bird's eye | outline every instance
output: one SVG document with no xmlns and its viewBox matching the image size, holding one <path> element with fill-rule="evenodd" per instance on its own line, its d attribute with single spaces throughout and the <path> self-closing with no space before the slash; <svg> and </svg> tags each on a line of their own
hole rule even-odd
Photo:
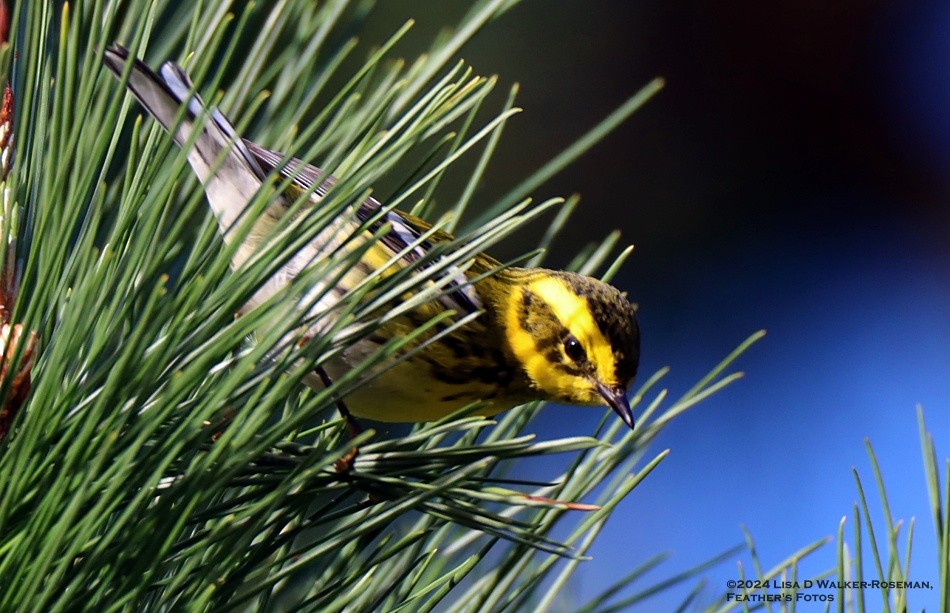
<svg viewBox="0 0 950 613">
<path fill-rule="evenodd" d="M 564 351 L 568 358 L 575 362 L 581 362 L 586 360 L 586 354 L 584 349 L 576 337 L 572 335 L 568 335 L 564 341 Z"/>
</svg>

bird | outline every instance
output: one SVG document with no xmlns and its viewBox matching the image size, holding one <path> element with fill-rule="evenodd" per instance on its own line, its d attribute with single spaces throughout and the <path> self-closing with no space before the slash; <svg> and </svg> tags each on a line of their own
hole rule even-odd
<svg viewBox="0 0 950 613">
<path fill-rule="evenodd" d="M 372 371 L 337 404 L 354 416 L 382 422 L 423 422 L 437 420 L 478 402 L 477 414 L 488 417 L 534 400 L 573 405 L 610 407 L 631 430 L 635 420 L 627 395 L 637 371 L 640 355 L 640 334 L 636 308 L 620 290 L 600 280 L 574 272 L 504 265 L 480 252 L 463 272 L 459 267 L 438 273 L 449 275 L 443 297 L 426 302 L 341 350 L 304 381 L 316 390 L 328 385 L 392 338 L 408 335 L 440 312 L 451 321 L 468 320 L 445 333 L 429 332 L 407 346 L 378 372 Z M 186 70 L 167 60 L 155 71 L 118 43 L 103 50 L 103 62 L 186 153 L 189 164 L 202 185 L 225 244 L 240 240 L 230 265 L 236 275 L 252 253 L 273 236 L 272 229 L 300 195 L 311 191 L 303 214 L 317 210 L 335 179 L 315 166 L 239 137 L 230 121 L 216 108 L 208 108 L 196 93 Z M 253 309 L 301 272 L 301 262 L 312 262 L 343 249 L 366 248 L 359 260 L 320 300 L 336 301 L 354 284 L 398 254 L 397 267 L 413 266 L 425 252 L 454 238 L 417 217 L 392 208 L 384 213 L 380 203 L 371 197 L 357 205 L 347 222 L 331 223 L 257 291 L 241 312 Z M 276 174 L 289 185 L 282 193 L 276 193 L 245 234 L 237 233 L 238 221 L 269 176 Z"/>
</svg>

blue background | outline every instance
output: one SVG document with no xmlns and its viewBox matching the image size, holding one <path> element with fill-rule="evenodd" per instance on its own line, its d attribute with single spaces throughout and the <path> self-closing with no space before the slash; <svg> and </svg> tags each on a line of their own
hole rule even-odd
<svg viewBox="0 0 950 613">
<path fill-rule="evenodd" d="M 854 466 L 862 477 L 880 537 L 883 519 L 864 442 L 869 437 L 882 466 L 894 515 L 906 521 L 917 520 L 911 579 L 938 582 L 937 561 L 917 430 L 916 405 L 923 405 L 941 460 L 950 454 L 950 206 L 950 5 L 936 1 L 797 2 L 780 5 L 739 0 L 730 3 L 528 0 L 489 27 L 460 54 L 481 73 L 500 73 L 502 84 L 522 83 L 519 105 L 527 110 L 509 124 L 479 199 L 492 200 L 587 130 L 655 75 L 667 79 L 666 89 L 598 147 L 538 191 L 538 198 L 580 192 L 584 200 L 575 223 L 555 244 L 550 263 L 563 266 L 582 245 L 618 226 L 637 249 L 616 283 L 639 303 L 643 338 L 641 380 L 665 364 L 673 368 L 665 383 L 675 399 L 750 333 L 765 327 L 769 334 L 739 361 L 747 377 L 671 424 L 654 449 L 671 448 L 669 458 L 619 507 L 574 585 L 580 603 L 660 551 L 673 553 L 654 580 L 673 574 L 743 541 L 740 524 L 750 528 L 766 569 L 809 542 L 835 534 L 839 520 L 848 515 L 848 540 L 853 543 Z M 385 2 L 366 32 L 388 33 L 410 15 L 419 21 L 401 51 L 411 56 L 428 43 L 440 25 L 458 21 L 465 3 Z M 548 438 L 590 432 L 601 412 L 550 406 L 536 423 L 539 435 Z M 706 600 L 725 592 L 725 580 L 739 576 L 733 563 L 709 572 Z M 811 557 L 802 574 L 817 573 L 836 564 L 833 543 Z M 937 608 L 937 592 L 911 591 L 911 609 Z M 643 610 L 670 610 L 678 600 L 670 593 L 651 600 Z M 517 254 L 518 244 L 495 253 L 503 257 Z"/>
</svg>

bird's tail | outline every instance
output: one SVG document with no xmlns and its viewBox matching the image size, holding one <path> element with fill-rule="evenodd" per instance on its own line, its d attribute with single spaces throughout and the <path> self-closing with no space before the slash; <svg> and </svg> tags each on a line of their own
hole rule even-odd
<svg viewBox="0 0 950 613">
<path fill-rule="evenodd" d="M 242 139 L 238 136 L 229 120 L 218 109 L 208 109 L 198 95 L 193 92 L 193 86 L 186 72 L 174 62 L 165 62 L 156 73 L 137 58 L 133 58 L 128 79 L 127 86 L 144 107 L 172 136 L 178 145 L 183 148 L 192 140 L 195 126 L 200 125 L 201 132 L 188 152 L 188 159 L 192 168 L 205 187 L 212 208 L 226 238 L 240 215 L 260 188 L 265 174 Z M 104 51 L 104 63 L 120 80 L 130 58 L 130 52 L 117 44 Z"/>
</svg>

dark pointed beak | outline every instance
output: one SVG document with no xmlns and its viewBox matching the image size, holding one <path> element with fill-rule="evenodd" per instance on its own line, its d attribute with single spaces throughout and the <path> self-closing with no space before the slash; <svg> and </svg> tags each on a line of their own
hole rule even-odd
<svg viewBox="0 0 950 613">
<path fill-rule="evenodd" d="M 617 413 L 628 427 L 634 430 L 634 417 L 627 398 L 625 389 L 619 386 L 615 387 L 610 387 L 597 382 L 596 387 L 598 392 L 609 406 Z"/>
</svg>

